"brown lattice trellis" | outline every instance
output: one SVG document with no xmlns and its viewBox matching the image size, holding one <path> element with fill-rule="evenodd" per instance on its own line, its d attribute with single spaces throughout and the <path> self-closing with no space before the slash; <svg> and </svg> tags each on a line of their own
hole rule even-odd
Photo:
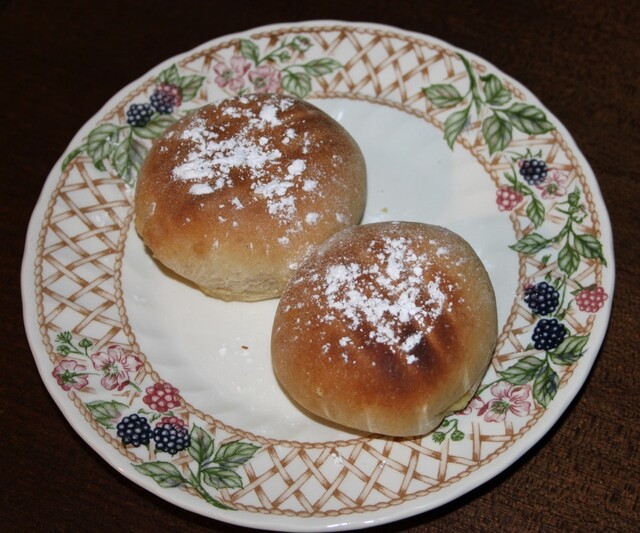
<svg viewBox="0 0 640 533">
<path fill-rule="evenodd" d="M 262 451 L 243 467 L 246 480 L 243 489 L 220 491 L 222 501 L 247 512 L 302 517 L 322 517 L 379 510 L 413 500 L 461 481 L 508 450 L 544 416 L 544 409 L 535 409 L 527 419 L 514 426 L 509 420 L 488 430 L 481 422 L 469 421 L 464 442 L 435 444 L 430 438 L 400 439 L 369 437 L 328 443 L 298 442 L 266 438 L 245 429 L 233 427 L 187 403 L 178 414 L 187 420 L 197 421 L 224 443 L 240 438 L 259 444 Z M 59 176 L 45 213 L 39 238 L 35 268 L 39 329 L 52 364 L 60 359 L 52 340 L 61 330 L 92 339 L 96 349 L 113 342 L 128 347 L 144 362 L 135 378 L 138 383 L 161 380 L 152 365 L 153 356 L 144 354 L 129 323 L 120 275 L 125 242 L 132 215 L 130 195 L 119 176 L 94 170 L 88 157 L 76 157 Z M 317 80 L 311 98 L 350 98 L 388 107 L 419 117 L 442 130 L 446 110 L 434 108 L 424 96 L 421 88 L 435 82 L 455 83 L 466 75 L 453 50 L 419 37 L 381 29 L 337 25 L 328 27 L 296 27 L 255 33 L 249 37 L 266 50 L 275 47 L 283 36 L 303 33 L 316 45 L 306 54 L 347 58 L 340 70 Z M 570 184 L 581 188 L 589 212 L 581 230 L 599 236 L 600 222 L 586 176 L 568 142 L 556 131 L 541 136 L 513 138 L 512 148 L 534 147 L 544 152 L 545 162 L 569 174 Z M 528 353 L 521 339 L 528 336 L 536 320 L 516 296 L 500 335 L 491 370 L 494 374 Z M 489 155 L 477 121 L 469 124 L 457 144 L 470 152 L 496 187 L 510 163 L 499 153 Z M 212 78 L 213 66 L 238 52 L 240 40 L 225 40 L 179 59 L 180 69 Z M 99 437 L 134 463 L 155 459 L 152 450 L 143 460 L 140 450 L 127 449 L 93 418 L 84 403 L 99 392 L 88 387 L 80 392 L 69 392 L 68 397 Z M 558 269 L 558 264 L 522 255 L 519 259 L 519 292 L 526 282 Z M 125 120 L 125 107 L 133 100 L 149 91 L 154 82 L 151 77 L 122 98 L 101 120 Z M 573 279 L 584 285 L 602 278 L 600 262 L 585 262 Z M 522 206 L 510 214 L 516 240 L 532 230 Z M 569 312 L 566 319 L 576 333 L 589 333 L 595 317 L 583 317 Z M 205 83 L 194 101 L 198 106 L 219 95 L 214 84 Z M 132 405 L 140 393 L 129 390 L 115 394 L 120 401 Z M 517 99 L 526 100 L 525 95 L 508 80 L 503 80 Z M 190 458 L 182 453 L 172 460 L 177 467 L 184 467 Z M 571 366 L 562 376 L 561 386 L 572 378 Z M 562 222 L 552 214 L 553 204 L 548 210 L 549 223 Z M 473 66 L 481 73 L 488 68 L 477 61 Z M 292 60 L 305 60 L 300 54 Z"/>
</svg>

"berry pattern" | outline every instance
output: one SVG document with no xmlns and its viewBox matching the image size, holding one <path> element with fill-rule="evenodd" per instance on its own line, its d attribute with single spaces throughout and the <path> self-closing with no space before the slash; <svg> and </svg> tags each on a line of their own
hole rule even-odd
<svg viewBox="0 0 640 533">
<path fill-rule="evenodd" d="M 521 175 L 529 185 L 539 185 L 544 181 L 547 175 L 547 165 L 544 161 L 536 159 L 528 159 L 520 162 L 520 167 L 519 172 Z"/>
<path fill-rule="evenodd" d="M 127 122 L 128 124 L 134 127 L 142 127 L 146 126 L 153 115 L 153 110 L 150 104 L 144 103 L 146 104 L 133 104 L 126 110 Z"/>
<path fill-rule="evenodd" d="M 182 426 L 186 426 L 186 423 L 181 419 L 175 416 L 164 416 L 156 423 L 156 427 L 158 427 L 164 424 L 170 424 Z"/>
<path fill-rule="evenodd" d="M 557 308 L 559 304 L 559 293 L 550 285 L 544 281 L 537 284 L 529 286 L 525 289 L 524 301 L 533 313 L 544 316 L 552 314 Z"/>
<path fill-rule="evenodd" d="M 125 445 L 131 445 L 138 448 L 141 445 L 149 445 L 153 432 L 146 418 L 134 413 L 123 418 L 117 425 L 117 434 Z"/>
<path fill-rule="evenodd" d="M 165 452 L 174 455 L 190 446 L 191 440 L 188 429 L 184 424 L 178 423 L 164 422 L 157 425 L 153 432 L 153 438 L 156 444 L 156 451 Z"/>
<path fill-rule="evenodd" d="M 560 323 L 557 319 L 542 319 L 536 324 L 532 338 L 535 349 L 548 351 L 557 348 L 562 342 L 567 335 L 567 331 L 564 325 Z"/>
<path fill-rule="evenodd" d="M 171 384 L 163 382 L 157 382 L 152 386 L 148 387 L 146 390 L 146 394 L 143 398 L 143 402 L 149 406 L 152 409 L 162 413 L 166 412 L 181 405 L 182 399 L 179 394 L 179 390 L 172 386 Z"/>
<path fill-rule="evenodd" d="M 516 191 L 514 187 L 504 184 L 496 191 L 496 202 L 500 211 L 511 211 L 523 200 L 523 196 Z"/>
<path fill-rule="evenodd" d="M 600 310 L 603 306 L 608 297 L 603 287 L 597 287 L 592 289 L 583 289 L 577 294 L 575 299 L 577 307 L 583 312 L 594 313 Z"/>
</svg>

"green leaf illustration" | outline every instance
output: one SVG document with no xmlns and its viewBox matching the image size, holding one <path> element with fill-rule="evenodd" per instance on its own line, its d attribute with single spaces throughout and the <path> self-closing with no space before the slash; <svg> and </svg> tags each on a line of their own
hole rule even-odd
<svg viewBox="0 0 640 533">
<path fill-rule="evenodd" d="M 541 405 L 546 408 L 556 395 L 559 385 L 560 379 L 557 373 L 545 362 L 544 365 L 536 377 L 533 384 L 533 395 L 536 401 Z"/>
<path fill-rule="evenodd" d="M 260 447 L 246 442 L 234 441 L 220 447 L 216 453 L 213 461 L 223 467 L 232 468 L 242 464 L 251 459 Z"/>
<path fill-rule="evenodd" d="M 282 77 L 281 84 L 284 90 L 291 93 L 301 99 L 305 98 L 311 90 L 312 86 L 311 76 L 303 72 L 299 73 L 289 72 Z"/>
<path fill-rule="evenodd" d="M 487 104 L 494 106 L 498 106 L 506 104 L 511 99 L 512 95 L 511 91 L 509 91 L 495 75 L 489 74 L 480 78 L 483 82 L 483 90 Z"/>
<path fill-rule="evenodd" d="M 259 47 L 255 43 L 250 40 L 246 39 L 241 39 L 240 44 L 240 51 L 241 55 L 252 62 L 257 65 L 259 62 L 260 54 Z"/>
<path fill-rule="evenodd" d="M 534 225 L 537 229 L 545 220 L 546 212 L 543 203 L 536 198 L 532 196 L 531 201 L 527 207 L 526 212 L 527 215 Z"/>
<path fill-rule="evenodd" d="M 63 160 L 61 164 L 61 169 L 62 171 L 66 170 L 66 169 L 68 165 L 75 157 L 81 153 L 86 150 L 86 145 L 83 144 L 78 147 L 67 154 L 67 155 Z"/>
<path fill-rule="evenodd" d="M 130 135 L 121 142 L 113 153 L 111 159 L 114 168 L 123 181 L 132 187 L 136 183 L 137 173 L 146 155 L 147 151 L 146 147 L 136 140 Z"/>
<path fill-rule="evenodd" d="M 466 125 L 469 114 L 470 107 L 468 107 L 463 110 L 457 111 L 451 114 L 445 121 L 444 127 L 445 139 L 449 147 L 452 148 L 457 138 Z"/>
<path fill-rule="evenodd" d="M 187 480 L 182 476 L 178 470 L 172 463 L 164 462 L 150 462 L 137 465 L 133 465 L 136 470 L 146 476 L 150 477 L 163 488 L 170 488 L 177 487 L 187 482 Z"/>
<path fill-rule="evenodd" d="M 583 354 L 587 343 L 589 339 L 589 335 L 584 336 L 570 336 L 564 339 L 560 345 L 554 350 L 548 353 L 553 363 L 560 365 L 568 365 L 577 361 Z"/>
<path fill-rule="evenodd" d="M 60 333 L 56 336 L 56 337 L 55 341 L 59 343 L 70 343 L 72 339 L 72 335 L 70 331 L 65 331 Z"/>
<path fill-rule="evenodd" d="M 554 125 L 547 121 L 545 112 L 532 105 L 521 103 L 515 103 L 505 110 L 504 110 L 513 126 L 524 133 L 535 135 L 544 133 L 554 129 Z"/>
<path fill-rule="evenodd" d="M 450 437 L 452 441 L 460 441 L 464 439 L 465 434 L 461 431 L 456 429 L 456 430 L 451 433 Z"/>
<path fill-rule="evenodd" d="M 456 87 L 450 84 L 435 84 L 423 89 L 424 93 L 436 108 L 448 108 L 458 104 L 464 99 Z"/>
<path fill-rule="evenodd" d="M 443 432 L 437 431 L 433 433 L 432 434 L 432 438 L 435 442 L 439 444 L 443 442 L 445 440 L 446 434 Z"/>
<path fill-rule="evenodd" d="M 242 488 L 243 486 L 242 480 L 240 476 L 232 470 L 224 468 L 211 466 L 202 470 L 203 482 L 207 485 L 217 489 L 228 488 Z"/>
<path fill-rule="evenodd" d="M 134 134 L 142 138 L 149 139 L 154 139 L 160 135 L 171 125 L 176 122 L 176 119 L 169 115 L 156 115 L 143 127 L 133 127 L 132 129 Z"/>
<path fill-rule="evenodd" d="M 329 58 L 321 58 L 319 59 L 313 60 L 303 65 L 302 65 L 306 73 L 314 77 L 321 76 L 332 72 L 342 67 L 342 65 L 337 61 L 333 59 Z"/>
<path fill-rule="evenodd" d="M 576 272 L 579 267 L 580 263 L 580 257 L 577 251 L 567 243 L 563 247 L 558 254 L 558 265 L 561 271 L 565 272 L 569 276 Z"/>
<path fill-rule="evenodd" d="M 490 154 L 504 150 L 510 143 L 512 139 L 512 125 L 495 113 L 483 120 L 482 127 L 483 136 L 488 146 Z"/>
<path fill-rule="evenodd" d="M 599 259 L 602 263 L 606 265 L 602 250 L 602 245 L 596 237 L 587 234 L 585 235 L 576 235 L 574 241 L 575 250 L 582 257 L 593 259 Z"/>
<path fill-rule="evenodd" d="M 125 404 L 113 400 L 111 401 L 97 401 L 86 403 L 85 406 L 89 411 L 95 420 L 107 429 L 113 429 L 113 422 L 119 418 L 122 412 L 126 410 L 129 407 Z"/>
<path fill-rule="evenodd" d="M 178 84 L 180 77 L 178 70 L 175 64 L 159 73 L 156 79 L 156 84 Z"/>
<path fill-rule="evenodd" d="M 205 76 L 193 75 L 187 75 L 179 78 L 177 85 L 179 86 L 181 93 L 183 101 L 188 101 L 193 99 L 196 95 L 198 91 L 201 87 L 205 80 Z"/>
<path fill-rule="evenodd" d="M 516 385 L 523 385 L 533 380 L 538 374 L 545 363 L 545 361 L 534 356 L 528 356 L 521 359 L 515 364 L 503 371 L 498 372 L 501 377 L 511 384 Z"/>
<path fill-rule="evenodd" d="M 188 449 L 189 455 L 200 465 L 202 465 L 212 457 L 214 452 L 214 441 L 210 435 L 204 430 L 196 425 L 195 424 L 190 434 L 191 438 L 191 443 Z"/>
<path fill-rule="evenodd" d="M 94 164 L 100 162 L 109 157 L 118 145 L 118 140 L 120 133 L 123 127 L 111 124 L 103 124 L 93 129 L 89 134 L 85 145 L 87 154 L 92 158 Z"/>
<path fill-rule="evenodd" d="M 518 241 L 515 245 L 511 245 L 510 248 L 519 253 L 523 253 L 527 255 L 534 255 L 538 252 L 543 249 L 549 244 L 549 240 L 537 233 L 531 233 Z"/>
</svg>

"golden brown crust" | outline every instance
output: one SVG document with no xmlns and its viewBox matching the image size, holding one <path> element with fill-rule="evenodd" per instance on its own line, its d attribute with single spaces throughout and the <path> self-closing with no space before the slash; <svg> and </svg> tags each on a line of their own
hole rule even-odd
<svg viewBox="0 0 640 533">
<path fill-rule="evenodd" d="M 408 436 L 423 434 L 433 429 L 465 395 L 476 388 L 490 361 L 497 335 L 496 305 L 492 287 L 484 267 L 469 245 L 458 235 L 437 226 L 404 222 L 371 224 L 347 229 L 333 237 L 308 257 L 286 287 L 277 310 L 272 333 L 272 354 L 274 369 L 281 384 L 294 400 L 313 413 L 352 428 L 389 435 Z"/>
<path fill-rule="evenodd" d="M 139 173 L 135 197 L 136 229 L 155 257 L 175 272 L 192 281 L 209 294 L 225 299 L 254 300 L 278 296 L 295 267 L 310 250 L 341 229 L 358 222 L 363 212 L 366 193 L 366 171 L 363 157 L 355 141 L 337 122 L 313 105 L 290 97 L 270 94 L 231 98 L 203 107 L 173 125 L 154 143 Z"/>
</svg>

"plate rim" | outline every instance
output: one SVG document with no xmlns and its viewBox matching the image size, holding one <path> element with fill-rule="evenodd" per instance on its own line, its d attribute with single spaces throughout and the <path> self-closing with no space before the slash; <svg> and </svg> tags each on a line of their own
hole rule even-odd
<svg viewBox="0 0 640 533">
<path fill-rule="evenodd" d="M 42 382 L 70 426 L 111 468 L 115 468 L 130 481 L 178 507 L 227 523 L 264 529 L 280 529 L 302 531 L 317 531 L 333 525 L 338 529 L 353 529 L 392 522 L 438 508 L 485 484 L 507 469 L 536 446 L 573 404 L 584 387 L 603 344 L 610 321 L 615 288 L 616 274 L 611 221 L 596 175 L 573 137 L 564 125 L 544 103 L 526 87 L 489 61 L 469 51 L 430 35 L 379 23 L 319 19 L 304 21 L 269 24 L 215 37 L 189 50 L 178 53 L 156 65 L 119 90 L 88 119 L 75 134 L 45 179 L 29 221 L 21 267 L 21 290 L 24 325 L 30 348 Z M 370 28 L 415 37 L 465 54 L 516 85 L 527 96 L 527 101 L 538 103 L 554 121 L 556 128 L 571 143 L 571 149 L 589 178 L 589 187 L 598 202 L 601 238 L 607 247 L 609 298 L 599 313 L 602 317 L 593 349 L 594 355 L 576 367 L 571 378 L 571 387 L 561 405 L 557 404 L 535 423 L 535 433 L 527 432 L 528 439 L 519 439 L 509 449 L 510 453 L 503 453 L 473 473 L 476 483 L 469 487 L 459 483 L 453 489 L 435 492 L 412 501 L 390 506 L 371 512 L 338 515 L 337 518 L 319 517 L 302 518 L 283 515 L 268 515 L 269 524 L 264 523 L 267 515 L 252 513 L 223 514 L 212 508 L 206 514 L 197 500 L 191 505 L 191 499 L 176 497 L 132 469 L 122 469 L 116 463 L 123 458 L 97 438 L 94 431 L 72 408 L 71 403 L 50 378 L 50 368 L 44 368 L 47 357 L 37 356 L 43 349 L 42 338 L 36 324 L 31 323 L 35 314 L 34 283 L 35 243 L 41 230 L 44 212 L 59 177 L 57 170 L 65 155 L 115 103 L 163 68 L 181 59 L 222 42 L 259 33 L 310 26 L 341 26 L 347 28 Z M 260 524 L 253 520 L 227 520 L 237 516 L 260 517 Z M 421 504 L 411 503 L 429 499 Z M 352 521 L 353 516 L 361 519 Z"/>
</svg>

